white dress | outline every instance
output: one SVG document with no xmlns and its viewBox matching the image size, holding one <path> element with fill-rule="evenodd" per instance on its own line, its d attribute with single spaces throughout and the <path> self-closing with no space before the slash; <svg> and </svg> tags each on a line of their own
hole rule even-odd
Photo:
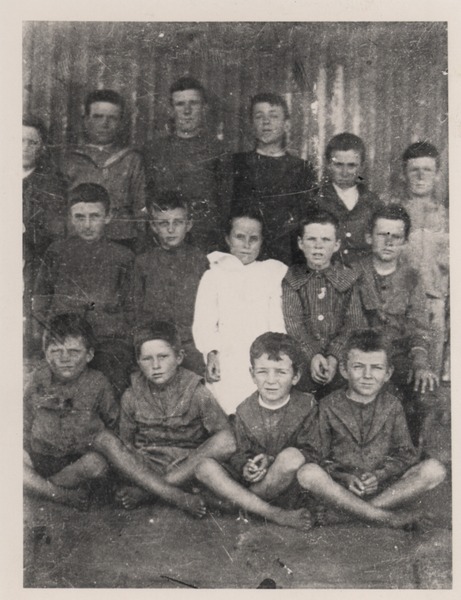
<svg viewBox="0 0 461 600">
<path fill-rule="evenodd" d="M 206 361 L 208 353 L 213 350 L 219 351 L 220 372 L 221 376 L 220 381 L 208 385 L 227 414 L 233 413 L 238 405 L 256 389 L 249 372 L 250 365 L 249 348 L 256 337 L 268 331 L 286 333 L 282 311 L 281 284 L 288 267 L 278 260 L 255 261 L 246 266 L 236 257 L 227 253 L 213 252 L 207 256 L 211 267 L 202 277 L 197 294 L 193 327 L 193 335 L 196 346 L 203 355 Z"/>
</svg>

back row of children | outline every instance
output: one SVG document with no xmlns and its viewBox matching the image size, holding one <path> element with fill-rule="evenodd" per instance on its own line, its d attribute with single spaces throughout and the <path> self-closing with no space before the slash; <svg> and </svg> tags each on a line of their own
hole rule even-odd
<svg viewBox="0 0 461 600">
<path fill-rule="evenodd" d="M 322 399 L 319 406 L 311 394 L 297 391 L 305 357 L 296 341 L 284 333 L 266 332 L 251 343 L 249 358 L 255 391 L 238 406 L 233 425 L 197 375 L 181 366 L 184 354 L 176 328 L 169 322 L 155 322 L 136 331 L 135 344 L 138 369 L 122 399 L 121 412 L 105 377 L 90 367 L 95 343 L 91 327 L 82 316 L 70 313 L 52 318 L 43 340 L 46 362 L 35 373 L 25 395 L 25 490 L 40 498 L 84 509 L 88 504 L 93 483 L 101 482 L 110 490 L 107 478 L 109 468 L 117 474 L 115 500 L 127 509 L 160 499 L 200 518 L 217 505 L 222 510 L 240 508 L 283 526 L 306 530 L 325 516 L 318 502 L 372 523 L 395 527 L 418 524 L 425 515 L 412 502 L 442 482 L 446 470 L 436 458 L 419 459 L 409 435 L 402 406 L 386 385 L 392 375 L 392 350 L 388 340 L 377 331 L 367 329 L 353 333 L 344 345 L 339 368 L 348 385 Z"/>
</svg>

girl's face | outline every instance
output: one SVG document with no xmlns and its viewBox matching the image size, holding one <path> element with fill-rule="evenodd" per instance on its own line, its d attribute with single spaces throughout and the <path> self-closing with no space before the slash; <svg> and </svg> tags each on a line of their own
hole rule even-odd
<svg viewBox="0 0 461 600">
<path fill-rule="evenodd" d="M 225 238 L 231 254 L 237 257 L 244 265 L 248 265 L 256 260 L 260 253 L 263 239 L 262 236 L 262 226 L 260 222 L 254 219 L 246 217 L 241 217 L 233 220 L 232 228 L 230 234 Z"/>
<path fill-rule="evenodd" d="M 40 134 L 35 127 L 23 126 L 22 129 L 22 163 L 24 169 L 31 169 L 35 167 L 43 148 L 43 145 Z"/>
</svg>

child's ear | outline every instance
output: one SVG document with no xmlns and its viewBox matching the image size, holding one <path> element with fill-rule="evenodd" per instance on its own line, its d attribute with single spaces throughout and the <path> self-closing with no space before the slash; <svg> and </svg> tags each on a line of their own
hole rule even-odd
<svg viewBox="0 0 461 600">
<path fill-rule="evenodd" d="M 365 236 L 365 240 L 367 244 L 371 246 L 372 244 L 372 235 L 370 233 L 366 233 Z"/>
<path fill-rule="evenodd" d="M 224 237 L 226 243 L 229 248 L 230 248 L 230 240 L 228 235 L 226 235 L 225 238 Z"/>
<path fill-rule="evenodd" d="M 298 249 L 302 250 L 302 239 L 299 235 L 297 238 Z"/>
<path fill-rule="evenodd" d="M 254 368 L 252 367 L 249 368 L 250 376 L 251 376 L 254 383 L 256 384 L 256 382 L 254 372 Z"/>
<path fill-rule="evenodd" d="M 285 134 L 289 134 L 289 133 L 291 130 L 291 123 L 290 119 L 286 119 L 284 123 L 284 130 Z"/>
<path fill-rule="evenodd" d="M 389 381 L 392 376 L 392 375 L 394 371 L 394 367 L 390 365 L 389 367 L 388 365 L 387 374 L 386 372 L 385 382 Z"/>
<path fill-rule="evenodd" d="M 193 226 L 193 219 L 189 218 L 187 219 L 186 232 L 190 232 Z"/>
<path fill-rule="evenodd" d="M 86 363 L 88 364 L 94 357 L 94 350 L 91 348 L 87 350 Z"/>
<path fill-rule="evenodd" d="M 339 363 L 339 371 L 343 378 L 347 380 L 348 380 L 348 375 L 346 366 L 343 360 L 342 359 Z"/>
<path fill-rule="evenodd" d="M 334 250 L 334 252 L 337 252 L 339 249 L 341 245 L 341 240 L 339 239 L 337 239 L 335 243 Z"/>
<path fill-rule="evenodd" d="M 295 386 L 299 381 L 301 377 L 301 372 L 300 370 L 294 374 L 292 381 L 292 385 Z"/>
<path fill-rule="evenodd" d="M 112 212 L 109 212 L 106 216 L 104 220 L 105 225 L 107 225 L 111 222 L 112 218 Z"/>
<path fill-rule="evenodd" d="M 184 359 L 185 353 L 183 349 L 180 349 L 176 354 L 177 363 L 178 367 L 182 363 Z"/>
</svg>

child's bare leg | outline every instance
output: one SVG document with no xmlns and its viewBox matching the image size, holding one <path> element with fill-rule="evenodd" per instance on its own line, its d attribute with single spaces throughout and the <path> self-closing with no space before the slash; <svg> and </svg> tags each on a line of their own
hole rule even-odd
<svg viewBox="0 0 461 600">
<path fill-rule="evenodd" d="M 123 476 L 151 494 L 173 504 L 197 517 L 202 517 L 206 512 L 206 508 L 201 498 L 197 495 L 187 493 L 168 483 L 151 469 L 136 453 L 129 450 L 120 439 L 108 430 L 104 430 L 94 438 L 93 445 L 96 451 L 104 455 L 111 465 Z"/>
<path fill-rule="evenodd" d="M 103 478 L 107 473 L 108 469 L 108 465 L 104 457 L 97 453 L 93 452 L 88 452 L 75 462 L 65 467 L 61 471 L 49 478 L 54 484 L 65 488 L 75 488 L 89 481 Z"/>
<path fill-rule="evenodd" d="M 299 468 L 305 463 L 305 459 L 301 452 L 295 448 L 286 448 L 279 453 L 265 475 L 264 479 L 252 485 L 250 489 L 261 498 L 268 500 L 274 499 L 287 489 L 294 479 Z"/>
<path fill-rule="evenodd" d="M 84 511 L 88 505 L 88 494 L 85 490 L 79 489 L 67 489 L 59 487 L 50 481 L 40 476 L 33 468 L 31 463 L 27 459 L 24 464 L 24 487 L 25 491 L 34 495 L 53 502 L 65 504 Z"/>
<path fill-rule="evenodd" d="M 435 459 L 428 459 L 412 467 L 396 482 L 370 501 L 373 506 L 384 509 L 391 509 L 410 501 L 416 498 L 439 485 L 446 478 L 446 472 L 445 468 L 440 462 Z"/>
<path fill-rule="evenodd" d="M 216 433 L 197 448 L 191 452 L 187 459 L 171 469 L 168 473 L 165 478 L 168 483 L 172 485 L 179 486 L 183 485 L 195 476 L 195 470 L 200 461 L 205 458 L 213 458 L 219 461 L 227 460 L 236 450 L 235 439 L 231 431 L 223 430 Z"/>
<path fill-rule="evenodd" d="M 394 527 L 400 527 L 412 523 L 417 520 L 417 516 L 413 513 L 396 513 L 374 506 L 370 503 L 363 500 L 333 480 L 329 474 L 316 464 L 310 463 L 302 466 L 297 475 L 298 480 L 301 486 L 334 507 L 354 515 L 364 520 Z"/>
<path fill-rule="evenodd" d="M 209 458 L 204 458 L 197 467 L 195 477 L 217 495 L 229 501 L 234 505 L 272 521 L 280 525 L 306 530 L 311 527 L 310 516 L 310 512 L 304 509 L 294 510 L 286 510 L 271 505 L 251 491 L 247 489 L 234 480 L 220 464 L 215 459 Z"/>
</svg>

